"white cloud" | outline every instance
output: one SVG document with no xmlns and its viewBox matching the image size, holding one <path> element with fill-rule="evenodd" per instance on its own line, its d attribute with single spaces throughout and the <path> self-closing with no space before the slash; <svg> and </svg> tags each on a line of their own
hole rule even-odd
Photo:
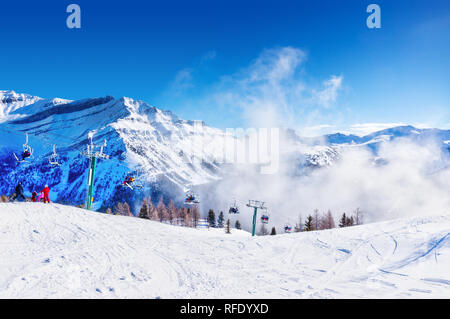
<svg viewBox="0 0 450 319">
<path fill-rule="evenodd" d="M 231 75 L 225 76 L 217 83 L 213 87 L 206 95 L 204 104 L 215 105 L 223 108 L 236 110 L 241 113 L 247 126 L 254 127 L 287 127 L 296 128 L 317 122 L 317 118 L 321 117 L 322 109 L 330 107 L 337 100 L 343 80 L 342 76 L 332 76 L 327 80 L 323 82 L 323 87 L 318 89 L 308 85 L 302 68 L 306 59 L 306 53 L 298 48 L 288 47 L 264 50 L 249 66 Z"/>
<path fill-rule="evenodd" d="M 184 93 L 187 89 L 194 87 L 193 78 L 192 74 L 194 70 L 190 68 L 186 68 L 181 70 L 176 74 L 174 81 L 170 84 L 170 90 L 172 94 L 176 95 L 180 95 Z"/>
<path fill-rule="evenodd" d="M 337 220 L 345 212 L 350 215 L 358 206 L 365 214 L 365 223 L 403 217 L 436 215 L 448 213 L 450 205 L 450 167 L 447 160 L 441 156 L 440 145 L 431 139 L 425 143 L 417 143 L 405 137 L 392 141 L 388 141 L 381 145 L 378 154 L 384 161 L 378 162 L 370 149 L 364 146 L 341 148 L 339 159 L 333 165 L 320 169 L 316 169 L 300 176 L 292 173 L 299 164 L 299 158 L 290 153 L 284 153 L 280 158 L 280 173 L 273 175 L 262 175 L 248 168 L 242 168 L 224 178 L 216 189 L 212 190 L 215 202 L 210 205 L 229 204 L 234 197 L 242 207 L 240 221 L 249 229 L 252 211 L 243 206 L 248 199 L 256 199 L 265 201 L 271 215 L 271 225 L 281 226 L 285 223 L 295 223 L 300 213 L 304 218 L 316 209 L 323 213 L 330 209 Z M 299 148 L 288 148 L 293 151 Z"/>
<path fill-rule="evenodd" d="M 337 100 L 338 95 L 338 91 L 342 88 L 343 76 L 336 76 L 332 75 L 330 79 L 324 82 L 324 89 L 318 91 L 314 91 L 315 99 L 317 99 L 317 103 L 323 107 L 327 108 Z"/>
<path fill-rule="evenodd" d="M 303 68 L 307 56 L 303 50 L 292 47 L 280 47 L 265 50 L 247 66 L 236 72 L 222 76 L 215 82 L 208 86 L 196 86 L 196 91 L 190 90 L 194 85 L 193 70 L 189 68 L 180 71 L 166 94 L 172 101 L 176 98 L 177 103 L 205 117 L 208 112 L 221 113 L 225 116 L 232 115 L 238 125 L 248 127 L 287 127 L 298 129 L 302 127 L 315 125 L 326 120 L 324 113 L 337 101 L 343 80 L 343 76 L 331 76 L 318 87 L 311 84 L 316 81 L 309 81 Z M 214 50 L 203 56 L 202 60 L 213 59 L 216 54 Z M 202 72 L 200 68 L 195 70 L 195 74 Z"/>
</svg>

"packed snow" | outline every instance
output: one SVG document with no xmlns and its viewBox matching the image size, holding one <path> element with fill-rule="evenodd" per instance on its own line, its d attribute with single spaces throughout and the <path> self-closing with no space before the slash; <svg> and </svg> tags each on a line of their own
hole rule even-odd
<svg viewBox="0 0 450 319">
<path fill-rule="evenodd" d="M 136 218 L 108 215 L 56 204 L 24 203 L 2 203 L 0 209 L 0 298 L 450 298 L 450 215 L 395 220 L 341 229 L 257 237 L 252 238 L 249 233 L 232 229 L 232 234 L 226 234 L 223 229 L 194 229 L 168 225 Z"/>
</svg>

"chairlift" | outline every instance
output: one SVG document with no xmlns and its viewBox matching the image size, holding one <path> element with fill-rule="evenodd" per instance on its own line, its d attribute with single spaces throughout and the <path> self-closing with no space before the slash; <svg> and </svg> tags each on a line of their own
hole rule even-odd
<svg viewBox="0 0 450 319">
<path fill-rule="evenodd" d="M 193 193 L 189 191 L 186 194 L 185 199 L 185 203 L 189 205 L 197 204 L 201 201 L 198 200 L 198 196 L 197 196 Z"/>
<path fill-rule="evenodd" d="M 262 209 L 261 222 L 264 224 L 268 224 L 269 222 L 269 215 L 267 211 L 267 208 L 262 208 L 261 211 Z"/>
<path fill-rule="evenodd" d="M 33 155 L 33 150 L 28 144 L 28 133 L 24 133 L 26 134 L 26 141 L 24 145 L 23 143 L 23 151 L 21 155 L 22 158 L 20 159 L 14 152 L 13 154 L 17 161 L 21 163 L 26 161 L 27 158 L 31 158 Z"/>
<path fill-rule="evenodd" d="M 268 224 L 269 220 L 269 216 L 267 215 L 262 215 L 261 218 L 261 222 L 264 224 Z"/>
<path fill-rule="evenodd" d="M 229 214 L 239 214 L 240 212 L 239 213 L 239 208 L 236 203 L 236 201 L 233 202 L 235 203 L 231 205 L 229 209 Z"/>
<path fill-rule="evenodd" d="M 50 156 L 49 159 L 49 163 L 52 165 L 56 166 L 60 166 L 61 164 L 59 162 L 59 156 L 56 151 L 56 145 L 53 145 L 53 152 Z"/>
<path fill-rule="evenodd" d="M 287 223 L 284 227 L 285 234 L 286 233 L 291 233 L 292 231 L 292 226 L 291 226 L 288 224 Z"/>
</svg>

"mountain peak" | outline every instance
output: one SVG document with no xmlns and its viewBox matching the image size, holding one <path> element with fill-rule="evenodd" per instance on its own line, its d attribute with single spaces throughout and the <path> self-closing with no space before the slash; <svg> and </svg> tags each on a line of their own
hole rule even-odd
<svg viewBox="0 0 450 319">
<path fill-rule="evenodd" d="M 0 122 L 5 121 L 9 114 L 15 111 L 20 108 L 33 104 L 39 101 L 44 100 L 40 97 L 34 96 L 28 94 L 18 93 L 14 91 L 10 90 L 0 90 Z"/>
<path fill-rule="evenodd" d="M 0 90 L 0 103 L 5 104 L 7 104 L 15 102 L 19 102 L 23 101 L 30 100 L 36 101 L 42 99 L 42 98 L 35 96 L 34 96 L 27 94 L 22 93 L 18 93 L 12 90 Z"/>
</svg>

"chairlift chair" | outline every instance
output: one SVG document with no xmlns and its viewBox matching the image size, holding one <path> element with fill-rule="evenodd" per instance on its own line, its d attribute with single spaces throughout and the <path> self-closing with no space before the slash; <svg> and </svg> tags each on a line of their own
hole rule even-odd
<svg viewBox="0 0 450 319">
<path fill-rule="evenodd" d="M 288 224 L 287 223 L 284 227 L 285 234 L 286 233 L 291 233 L 292 231 L 292 226 L 291 226 Z"/>
<path fill-rule="evenodd" d="M 59 162 L 59 156 L 56 152 L 56 145 L 53 145 L 53 152 L 50 156 L 49 159 L 49 163 L 52 165 L 56 166 L 60 166 L 61 164 Z"/>
<path fill-rule="evenodd" d="M 24 133 L 26 134 L 26 141 L 23 145 L 22 159 L 20 159 L 14 152 L 13 154 L 17 161 L 20 162 L 25 162 L 27 158 L 31 158 L 33 155 L 33 150 L 28 144 L 28 133 Z"/>
<path fill-rule="evenodd" d="M 190 192 L 187 192 L 185 198 L 185 203 L 189 205 L 198 204 L 199 202 L 198 197 L 194 194 Z"/>
<path fill-rule="evenodd" d="M 268 214 L 267 209 L 268 208 L 264 207 L 260 209 L 262 210 L 261 218 L 261 222 L 264 224 L 268 224 L 269 222 L 270 215 Z"/>
<path fill-rule="evenodd" d="M 229 214 L 239 214 L 239 208 L 236 203 L 236 201 L 233 202 L 235 203 L 231 205 L 229 209 Z"/>
</svg>

